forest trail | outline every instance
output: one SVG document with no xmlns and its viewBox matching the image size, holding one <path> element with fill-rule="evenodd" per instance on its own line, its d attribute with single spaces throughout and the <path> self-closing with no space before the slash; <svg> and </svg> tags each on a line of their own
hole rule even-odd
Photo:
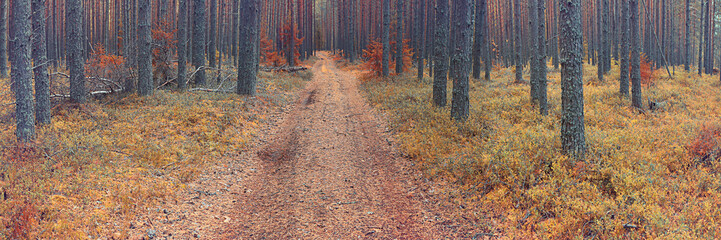
<svg viewBox="0 0 721 240">
<path fill-rule="evenodd" d="M 268 143 L 258 145 L 256 150 L 247 155 L 256 159 L 259 169 L 247 180 L 246 189 L 238 197 L 234 211 L 234 224 L 224 231 L 224 237 L 248 239 L 337 239 L 366 238 L 435 239 L 454 235 L 445 232 L 441 218 L 427 208 L 433 204 L 416 184 L 419 180 L 415 178 L 407 160 L 397 159 L 386 124 L 367 103 L 359 91 L 359 83 L 352 73 L 339 69 L 328 53 L 320 52 L 318 56 L 320 60 L 313 65 L 314 76 L 276 129 L 266 136 Z"/>
</svg>

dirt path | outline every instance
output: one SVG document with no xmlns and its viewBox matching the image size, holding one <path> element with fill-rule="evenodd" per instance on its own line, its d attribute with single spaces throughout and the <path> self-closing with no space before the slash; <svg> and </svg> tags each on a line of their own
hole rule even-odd
<svg viewBox="0 0 721 240">
<path fill-rule="evenodd" d="M 257 172 L 251 176 L 242 194 L 237 198 L 235 224 L 223 233 L 227 238 L 276 239 L 300 238 L 311 239 L 386 238 L 419 239 L 443 238 L 453 236 L 435 214 L 425 209 L 430 203 L 413 183 L 412 171 L 397 162 L 387 128 L 359 93 L 358 83 L 352 74 L 339 69 L 326 53 L 319 53 L 320 60 L 313 66 L 314 78 L 301 93 L 294 106 L 268 140 L 267 144 L 256 149 L 253 156 L 260 166 Z"/>
</svg>

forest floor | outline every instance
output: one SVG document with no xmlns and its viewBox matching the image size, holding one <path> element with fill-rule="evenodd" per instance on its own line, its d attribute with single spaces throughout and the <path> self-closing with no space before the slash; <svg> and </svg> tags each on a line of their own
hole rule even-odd
<svg viewBox="0 0 721 240">
<path fill-rule="evenodd" d="M 271 123 L 264 127 L 248 149 L 236 157 L 226 158 L 188 185 L 189 191 L 182 191 L 175 202 L 171 202 L 139 218 L 140 227 L 133 230 L 132 238 L 146 237 L 153 233 L 156 237 L 251 239 L 339 239 L 362 238 L 401 239 L 426 239 L 491 236 L 476 229 L 475 217 L 466 217 L 450 204 L 440 189 L 444 187 L 430 181 L 396 150 L 395 142 L 384 118 L 369 105 L 359 90 L 359 83 L 354 73 L 338 68 L 334 59 L 326 53 L 319 53 L 319 59 L 312 68 L 314 78 L 298 94 L 298 99 L 284 110 L 270 114 Z"/>
</svg>

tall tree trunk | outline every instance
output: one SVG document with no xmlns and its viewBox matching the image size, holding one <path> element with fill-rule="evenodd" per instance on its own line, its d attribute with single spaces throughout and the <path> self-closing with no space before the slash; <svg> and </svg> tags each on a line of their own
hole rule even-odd
<svg viewBox="0 0 721 240">
<path fill-rule="evenodd" d="M 698 74 L 701 75 L 703 70 L 703 53 L 704 37 L 705 29 L 707 25 L 704 20 L 705 16 L 704 12 L 706 7 L 706 3 L 705 0 L 701 0 L 701 10 L 700 14 L 699 14 L 701 18 L 700 23 L 703 27 L 700 32 L 698 51 Z"/>
<path fill-rule="evenodd" d="M 566 0 L 560 2 L 560 29 L 559 33 L 561 50 L 562 63 L 561 74 L 562 102 L 561 136 L 563 152 L 577 159 L 583 159 L 586 151 L 585 138 L 584 113 L 583 80 L 582 60 L 583 56 L 582 20 L 581 15 L 582 9 L 581 0 Z"/>
<path fill-rule="evenodd" d="M 238 39 L 238 29 L 239 13 L 240 15 L 239 8 L 239 3 L 238 5 L 239 0 L 232 0 L 233 2 L 231 11 L 232 13 L 232 22 L 231 26 L 232 30 L 231 43 L 231 53 L 233 57 L 234 62 L 234 66 L 237 65 L 237 61 Z"/>
<path fill-rule="evenodd" d="M 2 3 L 0 3 L 0 77 L 7 77 L 8 72 L 7 55 L 8 54 L 7 49 L 7 40 L 8 42 L 7 33 L 7 24 L 9 1 L 11 0 L 2 0 Z"/>
<path fill-rule="evenodd" d="M 397 0 L 397 19 L 396 42 L 396 73 L 399 74 L 403 72 L 403 26 L 404 20 L 403 22 L 404 8 L 404 0 Z"/>
<path fill-rule="evenodd" d="M 348 19 L 349 19 L 348 24 L 349 28 L 348 29 L 348 34 L 349 38 L 348 43 L 350 62 L 352 63 L 355 61 L 356 57 L 356 45 L 355 41 L 356 37 L 356 26 L 355 13 L 354 15 L 355 9 L 355 0 L 349 0 Z"/>
<path fill-rule="evenodd" d="M 177 79 L 178 87 L 181 91 L 187 88 L 186 71 L 187 60 L 186 56 L 187 36 L 187 26 L 188 0 L 179 0 L 178 15 L 178 41 L 177 53 L 178 57 L 178 72 Z"/>
<path fill-rule="evenodd" d="M 537 79 L 537 93 L 538 97 L 539 111 L 541 115 L 548 115 L 547 94 L 547 71 L 546 58 L 547 54 L 546 31 L 545 19 L 546 19 L 545 11 L 546 9 L 545 4 L 545 0 L 538 0 L 537 5 L 537 10 L 539 22 L 538 25 L 538 33 L 537 37 L 538 51 L 538 60 Z M 530 29 L 533 31 L 536 29 Z"/>
<path fill-rule="evenodd" d="M 629 0 L 629 8 L 630 12 L 629 14 L 630 34 L 631 54 L 630 67 L 631 65 L 630 74 L 632 86 L 632 106 L 637 108 L 642 109 L 641 88 L 640 58 L 639 22 L 638 19 L 638 0 Z"/>
<path fill-rule="evenodd" d="M 151 28 L 152 18 L 151 13 L 152 9 L 151 0 L 140 0 L 138 11 L 138 35 L 137 42 L 138 50 L 137 55 L 138 67 L 137 65 L 138 73 L 138 93 L 142 96 L 148 96 L 153 94 L 153 85 L 151 45 L 152 41 L 151 32 Z"/>
<path fill-rule="evenodd" d="M 714 61 L 713 46 L 714 20 L 711 13 L 716 11 L 712 11 L 713 1 L 708 1 L 706 4 L 706 18 L 704 23 L 705 25 L 705 40 L 706 44 L 704 56 L 704 69 L 706 74 L 712 74 L 713 63 Z"/>
<path fill-rule="evenodd" d="M 205 50 L 205 33 L 206 35 L 205 28 L 206 23 L 205 14 L 205 0 L 194 0 L 193 35 L 193 49 L 192 47 L 193 55 L 192 60 L 193 64 L 196 69 L 195 80 L 194 78 L 195 84 L 202 86 L 206 84 L 205 63 L 206 65 Z"/>
<path fill-rule="evenodd" d="M 417 43 L 417 52 L 416 50 L 417 58 L 417 70 L 418 72 L 417 77 L 419 80 L 423 80 L 424 64 L 425 45 L 424 40 L 424 33 L 425 25 L 424 18 L 425 4 L 426 0 L 420 0 L 420 7 L 417 11 L 417 24 L 416 24 L 418 28 L 416 32 L 417 36 L 416 35 Z"/>
<path fill-rule="evenodd" d="M 490 53 L 489 39 L 488 20 L 487 11 L 488 7 L 487 4 L 487 0 L 477 0 L 481 3 L 479 5 L 480 11 L 478 12 L 481 16 L 479 20 L 481 23 L 481 31 L 482 35 L 480 40 L 481 42 L 481 51 L 482 60 L 484 64 L 484 72 L 485 70 L 484 78 L 486 81 L 490 81 L 490 73 L 492 64 L 491 51 Z"/>
<path fill-rule="evenodd" d="M 208 39 L 208 53 L 209 67 L 217 67 L 216 62 L 216 48 L 217 17 L 217 0 L 209 0 L 210 2 L 209 11 L 210 9 L 209 24 L 209 31 L 207 39 Z"/>
<path fill-rule="evenodd" d="M 241 10 L 239 38 L 240 44 L 238 51 L 239 55 L 238 57 L 239 63 L 238 72 L 237 93 L 243 95 L 256 95 L 257 75 L 257 70 L 256 63 L 257 53 L 256 49 L 258 48 L 256 39 L 258 34 L 259 24 L 258 20 L 260 12 L 260 0 L 241 0 Z"/>
<path fill-rule="evenodd" d="M 604 54 L 605 48 L 605 35 L 603 30 L 604 28 L 603 23 L 604 25 L 603 17 L 602 2 L 605 0 L 597 0 L 596 3 L 596 8 L 597 12 L 596 16 L 597 30 L 598 34 L 597 35 L 597 56 L 595 60 L 597 64 L 597 76 L 599 81 L 602 82 L 604 81 L 604 76 L 605 52 Z"/>
<path fill-rule="evenodd" d="M 604 55 L 601 59 L 603 62 L 603 73 L 606 74 L 610 72 L 611 66 L 611 38 L 609 29 L 610 23 L 609 8 L 610 10 L 609 0 L 603 0 L 603 26 L 602 30 L 603 42 L 603 47 L 602 45 Z"/>
<path fill-rule="evenodd" d="M 688 72 L 689 70 L 690 72 L 690 64 L 691 60 L 690 49 L 691 40 L 690 36 L 690 1 L 686 0 L 685 17 L 685 36 L 684 57 L 684 70 Z"/>
<path fill-rule="evenodd" d="M 473 45 L 472 60 L 472 74 L 474 79 L 480 79 L 481 65 L 481 53 L 483 46 L 482 47 L 483 42 L 482 38 L 484 37 L 483 31 L 485 31 L 482 18 L 485 18 L 485 9 L 482 9 L 481 5 L 486 3 L 485 0 L 476 0 L 475 10 L 475 28 Z"/>
<path fill-rule="evenodd" d="M 520 0 L 515 0 L 513 5 L 514 9 L 514 16 L 512 17 L 514 20 L 514 33 L 515 31 L 514 47 L 515 47 L 514 51 L 515 59 L 514 57 L 515 67 L 515 83 L 521 83 L 523 79 L 522 80 L 523 68 L 523 63 L 521 59 L 522 44 L 521 39 L 521 26 L 520 22 L 522 17 L 520 7 Z"/>
<path fill-rule="evenodd" d="M 530 87 L 530 94 L 532 103 L 536 103 L 538 99 L 538 72 L 540 65 L 539 61 L 537 56 L 540 55 L 538 48 L 538 39 L 537 34 L 538 24 L 537 1 L 545 1 L 543 0 L 529 0 L 528 3 L 529 28 L 530 48 L 530 81 L 529 79 Z"/>
<path fill-rule="evenodd" d="M 31 7 L 30 2 L 26 0 L 15 0 L 12 4 L 11 31 L 10 54 L 12 86 L 16 101 L 16 136 L 19 141 L 28 142 L 34 138 L 35 132 L 35 123 L 32 90 L 31 86 L 32 81 L 30 51 L 31 41 L 31 25 L 30 21 Z"/>
<path fill-rule="evenodd" d="M 66 22 L 67 32 L 66 36 L 67 52 L 67 60 L 70 78 L 70 92 L 71 100 L 77 103 L 85 103 L 86 97 L 84 67 L 84 50 L 85 42 L 83 27 L 83 10 L 81 0 L 66 0 Z"/>
<path fill-rule="evenodd" d="M 35 86 L 35 97 L 36 103 L 35 107 L 36 121 L 40 125 L 49 124 L 51 120 L 50 101 L 49 79 L 47 67 L 48 63 L 46 44 L 46 17 L 45 0 L 32 0 L 32 6 L 33 12 L 32 16 L 33 42 L 32 56 L 34 64 Z"/>
<path fill-rule="evenodd" d="M 627 0 L 622 0 L 622 5 L 621 32 L 621 45 L 620 56 L 621 60 L 620 71 L 620 75 L 619 82 L 620 86 L 619 90 L 621 95 L 628 96 L 629 92 L 629 27 L 629 21 L 628 17 L 629 13 L 629 8 Z"/>
<path fill-rule="evenodd" d="M 453 80 L 453 89 L 452 100 L 451 117 L 457 121 L 464 121 L 468 118 L 469 112 L 469 76 L 471 65 L 470 52 L 471 54 L 472 26 L 472 13 L 473 5 L 472 0 L 453 0 L 453 23 L 455 24 L 453 37 L 456 41 L 451 60 L 451 64 L 456 66 L 451 73 L 451 77 Z"/>
<path fill-rule="evenodd" d="M 447 102 L 447 81 L 449 60 L 448 39 L 450 23 L 449 20 L 449 7 L 448 0 L 438 0 L 436 8 L 436 16 L 435 49 L 435 59 L 433 91 L 433 95 L 434 105 L 438 107 L 444 107 Z"/>
<path fill-rule="evenodd" d="M 390 42 L 389 44 L 390 39 L 389 34 L 390 36 L 390 4 L 391 0 L 383 0 L 383 16 L 382 43 L 383 47 L 382 62 L 382 77 L 389 77 L 390 53 Z"/>
</svg>

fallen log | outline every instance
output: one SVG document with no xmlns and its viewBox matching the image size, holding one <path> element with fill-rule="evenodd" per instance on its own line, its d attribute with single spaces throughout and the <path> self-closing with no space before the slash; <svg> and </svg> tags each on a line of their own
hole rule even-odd
<svg viewBox="0 0 721 240">
<path fill-rule="evenodd" d="M 309 69 L 306 67 L 299 66 L 291 67 L 289 66 L 273 67 L 262 66 L 258 68 L 260 71 L 269 72 L 291 72 L 304 71 Z"/>
</svg>

